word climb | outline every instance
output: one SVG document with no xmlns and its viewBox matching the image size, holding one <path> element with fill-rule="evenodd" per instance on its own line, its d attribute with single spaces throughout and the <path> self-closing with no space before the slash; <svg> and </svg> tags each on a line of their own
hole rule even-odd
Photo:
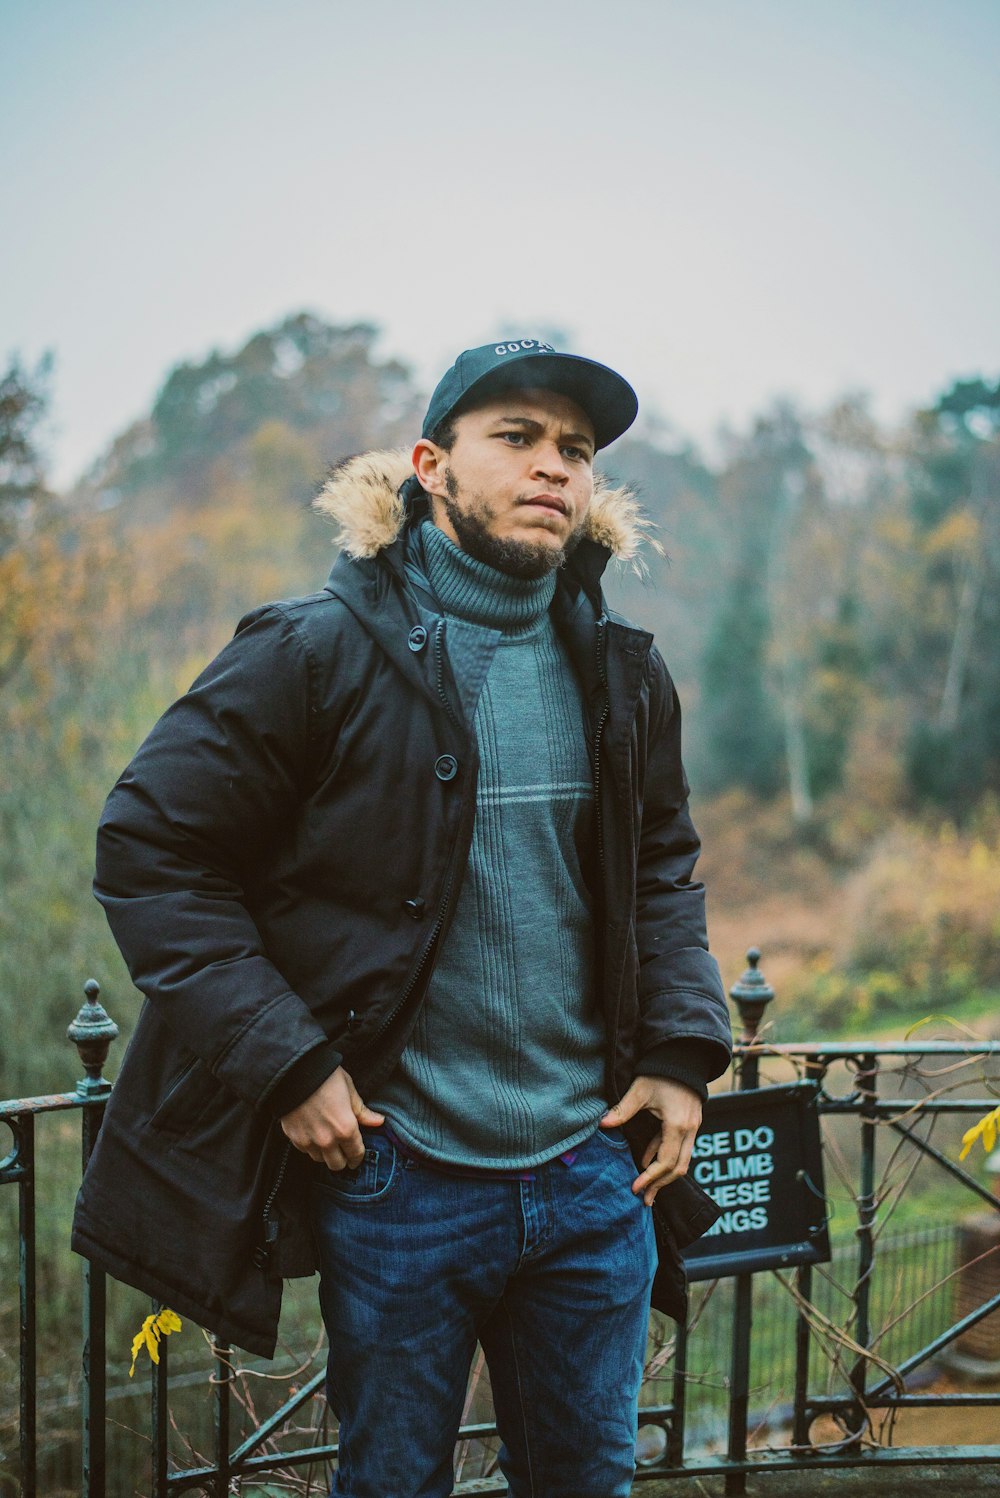
<svg viewBox="0 0 1000 1498">
<path fill-rule="evenodd" d="M 692 1151 L 694 1180 L 705 1188 L 724 1214 L 705 1232 L 705 1237 L 765 1229 L 769 1222 L 768 1205 L 771 1201 L 770 1180 L 774 1167 L 771 1149 L 775 1136 L 774 1130 L 765 1124 L 754 1128 L 736 1128 L 699 1136 Z"/>
</svg>

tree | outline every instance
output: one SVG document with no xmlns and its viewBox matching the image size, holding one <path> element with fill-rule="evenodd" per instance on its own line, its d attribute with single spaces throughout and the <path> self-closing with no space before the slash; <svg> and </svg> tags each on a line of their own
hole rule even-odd
<svg viewBox="0 0 1000 1498">
<path fill-rule="evenodd" d="M 921 622 L 916 634 L 922 678 L 911 717 L 907 749 L 907 772 L 916 799 L 941 804 L 957 815 L 970 808 L 987 788 L 1000 789 L 1000 482 L 1000 382 L 994 386 L 979 378 L 955 382 L 914 424 L 909 460 L 914 540 L 921 568 Z"/>
<path fill-rule="evenodd" d="M 32 507 L 44 493 L 44 466 L 37 439 L 37 429 L 46 412 L 48 401 L 47 385 L 52 365 L 51 355 L 46 355 L 29 374 L 15 356 L 0 379 L 0 556 L 7 550 Z"/>
<path fill-rule="evenodd" d="M 165 486 L 186 502 L 205 498 L 221 465 L 238 474 L 253 463 L 246 450 L 264 424 L 276 423 L 308 440 L 316 459 L 316 478 L 326 464 L 370 447 L 396 443 L 409 428 L 419 404 L 409 368 L 395 360 L 380 361 L 374 352 L 379 330 L 368 323 L 336 327 L 308 313 L 299 313 L 253 335 L 236 353 L 213 352 L 201 363 L 182 362 L 169 373 L 153 406 L 148 425 L 136 430 L 135 441 L 121 448 L 119 466 L 101 475 L 103 484 L 132 495 L 149 485 Z"/>
<path fill-rule="evenodd" d="M 709 636 L 703 660 L 701 712 L 705 762 L 704 771 L 705 790 L 712 793 L 742 785 L 762 797 L 770 797 L 780 789 L 784 774 L 781 727 L 766 677 L 766 662 L 771 626 L 759 577 L 749 568 L 735 573 L 725 590 Z"/>
<path fill-rule="evenodd" d="M 44 483 L 44 465 L 37 439 L 37 429 L 46 412 L 48 399 L 47 384 L 51 368 L 51 356 L 45 356 L 30 373 L 14 357 L 0 380 L 0 688 L 6 685 L 21 667 L 30 646 L 37 606 L 34 590 L 35 575 L 31 554 L 44 529 L 50 497 Z"/>
<path fill-rule="evenodd" d="M 728 460 L 718 486 L 723 523 L 731 544 L 716 617 L 709 633 L 703 664 L 703 706 L 709 788 L 719 790 L 738 783 L 765 797 L 773 794 L 788 783 L 797 820 L 807 820 L 811 812 L 802 712 L 803 676 L 795 622 L 788 617 L 790 572 L 788 542 L 810 460 L 798 415 L 788 403 L 777 403 L 742 439 L 730 435 Z"/>
</svg>

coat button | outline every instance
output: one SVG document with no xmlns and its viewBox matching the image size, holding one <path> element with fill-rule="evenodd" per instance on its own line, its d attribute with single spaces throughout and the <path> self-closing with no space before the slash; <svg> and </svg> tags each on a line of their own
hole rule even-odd
<svg viewBox="0 0 1000 1498">
<path fill-rule="evenodd" d="M 403 902 L 404 907 L 411 918 L 415 921 L 421 920 L 425 911 L 425 901 L 421 896 L 416 898 L 408 899 Z"/>
<path fill-rule="evenodd" d="M 458 772 L 458 762 L 452 754 L 444 754 L 437 759 L 434 766 L 436 776 L 442 781 L 446 782 L 454 779 Z"/>
<path fill-rule="evenodd" d="M 427 642 L 428 637 L 428 633 L 425 627 L 417 625 L 410 630 L 408 637 L 408 645 L 411 651 L 418 652 L 424 648 Z"/>
</svg>

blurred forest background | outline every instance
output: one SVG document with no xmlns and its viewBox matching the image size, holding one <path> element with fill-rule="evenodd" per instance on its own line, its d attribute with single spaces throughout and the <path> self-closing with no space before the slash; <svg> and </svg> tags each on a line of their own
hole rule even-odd
<svg viewBox="0 0 1000 1498">
<path fill-rule="evenodd" d="M 121 1032 L 106 1067 L 113 1079 L 140 1004 L 91 890 L 94 832 L 105 796 L 157 717 L 259 602 L 321 588 L 334 557 L 331 530 L 309 507 L 331 464 L 371 446 L 412 443 L 436 373 L 462 344 L 530 334 L 606 358 L 637 383 L 645 414 L 599 465 L 636 488 L 666 551 L 643 580 L 608 568 L 611 602 L 653 630 L 679 686 L 714 951 L 731 986 L 755 943 L 777 995 L 765 1018 L 772 1038 L 899 1037 L 926 1019 L 916 1038 L 1000 1035 L 1000 354 L 996 300 L 999 7 L 992 2 L 705 5 L 689 0 L 490 6 L 309 0 L 162 6 L 15 1 L 4 8 L 5 220 L 0 253 L 0 1098 L 73 1088 L 82 1066 L 65 1034 L 92 976 Z M 40 1423 L 46 1498 L 79 1494 L 81 1263 L 68 1250 L 68 1221 L 80 1171 L 80 1112 L 39 1117 L 37 1232 Z M 935 1335 L 949 1313 L 953 1236 L 970 1204 L 956 1181 L 914 1164 L 880 1133 L 877 1229 L 890 1359 L 910 1351 L 907 1298 Z M 128 1352 L 149 1300 L 114 1281 L 108 1285 L 109 1442 L 116 1494 L 148 1492 L 149 1390 Z M 0 1495 L 18 1492 L 18 1191 L 11 1182 L 0 1204 Z M 320 1357 L 313 1282 L 290 1290 L 278 1366 L 249 1370 L 243 1395 L 263 1416 Z M 858 1131 L 839 1115 L 827 1131 L 831 1229 L 844 1286 L 857 1240 Z M 171 1338 L 175 1417 L 203 1454 L 213 1449 L 209 1358 L 199 1333 Z M 723 1411 L 732 1303 L 723 1285 L 692 1345 L 690 1411 Z M 769 1279 L 755 1306 L 769 1372 L 764 1441 L 792 1370 L 793 1334 Z M 936 1145 L 957 1159 L 963 1119 L 934 1120 Z M 972 1085 L 950 1073 L 913 1073 L 918 1089 Z M 672 1368 L 661 1359 L 652 1397 L 670 1400 Z M 833 1282 L 828 1310 L 840 1325 L 851 1303 Z"/>
<path fill-rule="evenodd" d="M 728 985 L 741 973 L 748 944 L 759 943 L 777 995 L 767 1021 L 774 1038 L 896 1037 L 929 1015 L 944 1035 L 1000 1032 L 1000 387 L 976 377 L 954 385 L 893 431 L 880 426 L 857 395 L 818 413 L 775 404 L 742 430 L 722 432 L 711 461 L 654 419 L 603 455 L 605 472 L 636 487 L 667 552 L 643 580 L 611 567 L 606 583 L 613 603 L 654 630 L 682 694 L 695 814 L 704 838 L 712 940 Z M 154 721 L 257 602 L 320 588 L 333 558 L 330 530 L 309 508 L 329 465 L 365 448 L 412 442 L 427 399 L 410 367 L 377 357 L 379 329 L 298 314 L 255 334 L 240 348 L 170 370 L 148 415 L 122 432 L 83 481 L 60 493 L 46 480 L 46 432 L 51 416 L 52 364 L 10 362 L 0 378 L 0 1097 L 69 1089 L 81 1068 L 64 1032 L 92 975 L 122 1032 L 107 1065 L 112 1078 L 140 1003 L 90 891 L 94 830 L 105 795 Z M 65 1349 L 80 1321 L 80 1266 L 65 1248 L 81 1148 L 77 1117 L 55 1113 L 40 1122 L 45 1187 L 38 1208 L 39 1341 L 47 1491 L 79 1491 L 79 1371 Z M 117 1491 L 144 1491 L 147 1393 L 129 1383 L 127 1349 L 149 1303 L 112 1282 L 107 1320 L 115 1415 L 109 1427 Z M 180 1429 L 208 1450 L 211 1409 L 202 1340 L 190 1335 L 172 1361 L 186 1383 Z M 280 1366 L 294 1377 L 317 1355 L 313 1285 L 302 1281 L 288 1297 Z M 933 1182 L 912 1186 L 885 1190 L 898 1224 L 950 1220 L 963 1205 Z M 16 1390 L 16 1297 L 0 1306 L 0 1386 Z M 15 1192 L 0 1199 L 0 1277 L 11 1286 L 16 1276 Z M 0 1400 L 0 1491 L 12 1476 L 18 1410 Z M 284 1391 L 281 1373 L 247 1404 L 259 1414 Z M 853 1241 L 853 1203 L 843 1203 L 832 1234 Z"/>
<path fill-rule="evenodd" d="M 970 376 L 893 431 L 877 425 L 864 398 L 850 394 L 819 413 L 777 403 L 743 430 L 722 432 L 711 462 L 654 420 L 605 455 L 605 472 L 636 487 L 669 555 L 643 580 L 608 574 L 613 602 L 655 632 L 681 691 L 696 818 L 704 836 L 712 936 L 728 984 L 738 976 L 747 944 L 759 943 L 777 995 L 770 1032 L 781 1040 L 839 1033 L 895 1034 L 928 1013 L 997 1035 L 1000 957 L 1000 387 Z M 378 360 L 374 325 L 336 326 L 303 312 L 257 333 L 237 350 L 173 368 L 148 415 L 124 431 L 72 491 L 57 494 L 46 484 L 45 437 L 52 369 L 10 362 L 0 384 L 0 1086 L 6 1097 L 69 1086 L 78 1066 L 63 1037 L 87 976 L 98 977 L 109 1009 L 127 1033 L 138 1004 L 90 889 L 94 829 L 105 794 L 159 713 L 231 634 L 240 615 L 259 601 L 320 588 L 333 558 L 328 530 L 308 506 L 328 467 L 353 452 L 413 441 L 427 397 L 405 363 Z"/>
</svg>

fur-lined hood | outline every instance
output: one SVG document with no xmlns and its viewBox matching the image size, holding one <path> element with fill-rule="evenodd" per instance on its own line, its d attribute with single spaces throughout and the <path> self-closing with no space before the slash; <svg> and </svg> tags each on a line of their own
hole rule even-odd
<svg viewBox="0 0 1000 1498">
<path fill-rule="evenodd" d="M 398 491 L 413 472 L 409 454 L 402 449 L 366 453 L 344 461 L 332 474 L 313 503 L 313 508 L 336 525 L 334 544 L 352 558 L 370 558 L 393 543 L 401 533 L 406 509 Z M 584 534 L 640 574 L 647 570 L 639 551 L 644 542 L 662 554 L 660 543 L 650 534 L 653 524 L 643 513 L 633 493 L 626 487 L 612 488 L 601 476 L 595 476 L 594 494 L 585 521 Z"/>
</svg>

